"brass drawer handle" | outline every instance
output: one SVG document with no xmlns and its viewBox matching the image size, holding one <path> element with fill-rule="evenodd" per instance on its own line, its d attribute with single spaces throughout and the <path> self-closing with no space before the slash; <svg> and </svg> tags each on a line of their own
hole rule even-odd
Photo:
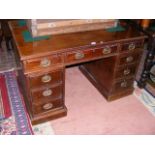
<svg viewBox="0 0 155 155">
<path fill-rule="evenodd" d="M 130 43 L 132 44 L 129 44 L 128 49 L 129 50 L 134 50 L 136 46 L 134 43 Z"/>
<path fill-rule="evenodd" d="M 48 75 L 44 75 L 41 79 L 42 82 L 45 83 L 50 82 L 52 80 L 52 76 Z"/>
<path fill-rule="evenodd" d="M 44 90 L 42 93 L 42 95 L 46 97 L 52 95 L 52 93 L 53 93 L 51 89 L 47 89 L 48 90 Z"/>
<path fill-rule="evenodd" d="M 130 56 L 126 58 L 126 62 L 132 62 L 133 61 L 133 57 L 131 56 Z"/>
<path fill-rule="evenodd" d="M 46 110 L 52 109 L 53 108 L 53 104 L 51 103 L 47 103 L 43 105 L 43 109 Z"/>
<path fill-rule="evenodd" d="M 43 67 L 47 67 L 51 65 L 51 61 L 47 58 L 43 58 L 40 63 L 40 66 Z"/>
<path fill-rule="evenodd" d="M 123 73 L 125 74 L 123 75 L 126 75 L 130 74 L 130 69 L 125 69 Z"/>
<path fill-rule="evenodd" d="M 111 52 L 111 48 L 108 46 L 104 48 L 102 52 L 104 54 L 110 54 Z"/>
<path fill-rule="evenodd" d="M 84 56 L 84 53 L 79 52 L 75 54 L 75 59 L 78 60 L 84 58 L 85 54 Z"/>
<path fill-rule="evenodd" d="M 121 84 L 122 89 L 123 88 L 127 87 L 127 82 L 125 81 L 124 80 Z"/>
</svg>

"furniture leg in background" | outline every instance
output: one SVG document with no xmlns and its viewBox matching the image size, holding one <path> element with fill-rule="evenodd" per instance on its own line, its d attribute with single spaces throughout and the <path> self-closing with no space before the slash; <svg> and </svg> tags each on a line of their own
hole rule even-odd
<svg viewBox="0 0 155 155">
<path fill-rule="evenodd" d="M 0 23 L 0 50 L 2 47 L 1 43 L 2 45 L 3 35 L 1 27 L 1 21 Z"/>
<path fill-rule="evenodd" d="M 10 52 L 8 51 L 12 50 L 12 37 L 10 29 L 8 23 L 9 19 L 4 19 L 0 21 L 1 23 L 1 27 L 2 33 L 6 43 L 7 51 Z"/>
<path fill-rule="evenodd" d="M 148 46 L 148 53 L 145 60 L 144 67 L 140 80 L 138 81 L 138 85 L 140 88 L 144 88 L 146 85 L 147 80 L 149 76 L 149 74 L 153 61 L 155 54 L 155 38 L 151 38 L 149 41 Z"/>
</svg>

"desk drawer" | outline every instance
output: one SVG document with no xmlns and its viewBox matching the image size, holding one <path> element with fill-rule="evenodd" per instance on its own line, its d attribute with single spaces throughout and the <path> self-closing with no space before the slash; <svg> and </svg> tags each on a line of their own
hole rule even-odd
<svg viewBox="0 0 155 155">
<path fill-rule="evenodd" d="M 113 87 L 112 92 L 113 93 L 115 93 L 123 91 L 127 89 L 129 89 L 133 87 L 133 84 L 134 78 L 126 79 L 124 77 L 124 79 L 117 82 L 116 81 Z"/>
<path fill-rule="evenodd" d="M 83 62 L 81 61 L 85 60 L 89 59 L 93 57 L 93 50 L 86 50 L 82 51 L 78 50 L 80 51 L 76 50 L 78 51 L 68 52 L 67 51 L 65 58 L 65 62 L 71 64 L 69 63 L 79 62 Z"/>
<path fill-rule="evenodd" d="M 143 45 L 143 40 L 138 40 L 136 41 L 126 42 L 122 44 L 121 45 L 120 51 L 133 51 L 138 48 L 144 48 L 142 47 Z"/>
<path fill-rule="evenodd" d="M 63 71 L 61 70 L 57 70 L 55 71 L 49 72 L 39 75 L 34 76 L 30 76 L 29 79 L 30 87 L 32 88 L 39 87 L 45 85 L 49 85 L 47 86 L 54 84 L 59 83 L 63 81 Z"/>
<path fill-rule="evenodd" d="M 105 45 L 104 47 L 100 48 L 94 50 L 93 55 L 96 56 L 103 56 L 106 55 L 104 56 L 109 55 L 113 53 L 116 53 L 117 51 L 117 45 Z"/>
<path fill-rule="evenodd" d="M 62 99 L 58 99 L 56 100 L 52 100 L 45 102 L 47 101 L 42 101 L 44 102 L 37 104 L 39 103 L 33 104 L 32 108 L 33 114 L 39 114 L 50 111 L 57 110 L 55 109 L 59 108 L 63 106 L 63 100 Z"/>
<path fill-rule="evenodd" d="M 28 73 L 32 71 L 40 70 L 48 68 L 57 66 L 58 65 L 63 64 L 63 55 L 59 55 L 55 54 L 55 55 L 45 57 L 33 59 L 28 60 L 24 62 L 24 64 L 25 72 Z"/>
<path fill-rule="evenodd" d="M 31 90 L 31 93 L 33 102 L 39 102 L 40 100 L 44 100 L 57 98 L 61 96 L 62 96 L 62 85 L 57 85 L 59 86 L 46 88 L 39 90 Z"/>
<path fill-rule="evenodd" d="M 141 56 L 141 52 L 139 51 L 138 51 L 134 53 L 129 53 L 121 54 L 119 58 L 119 65 L 124 65 L 134 63 L 138 61 L 139 61 L 139 60 Z"/>
<path fill-rule="evenodd" d="M 137 66 L 137 62 L 136 64 L 123 66 L 124 67 L 119 67 L 117 70 L 116 68 L 115 79 L 121 78 L 134 76 L 136 71 Z"/>
</svg>

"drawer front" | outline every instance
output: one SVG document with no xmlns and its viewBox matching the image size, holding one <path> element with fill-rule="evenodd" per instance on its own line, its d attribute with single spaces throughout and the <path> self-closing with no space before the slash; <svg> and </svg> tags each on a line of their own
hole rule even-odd
<svg viewBox="0 0 155 155">
<path fill-rule="evenodd" d="M 132 78 L 130 79 L 126 79 L 120 80 L 120 81 L 115 83 L 112 90 L 112 93 L 115 93 L 123 91 L 126 89 L 129 89 L 133 87 L 133 83 L 134 79 Z"/>
<path fill-rule="evenodd" d="M 59 97 L 62 96 L 62 85 L 58 85 L 60 86 L 46 88 L 41 90 L 31 91 L 32 98 L 33 102 L 38 102 L 42 100 L 54 99 Z"/>
<path fill-rule="evenodd" d="M 30 87 L 32 88 L 39 87 L 41 86 L 54 84 L 59 83 L 63 81 L 63 72 L 62 70 L 58 70 L 56 71 L 50 72 L 42 74 L 43 75 L 34 76 L 30 76 L 29 79 Z"/>
<path fill-rule="evenodd" d="M 119 51 L 133 51 L 138 48 L 144 48 L 142 47 L 143 45 L 143 40 L 138 40 L 136 41 L 126 42 L 122 44 L 121 45 L 121 49 L 120 47 L 121 50 Z"/>
<path fill-rule="evenodd" d="M 71 62 L 71 64 L 75 62 L 81 62 L 81 61 L 89 59 L 93 57 L 93 50 L 87 50 L 83 51 L 79 51 L 69 52 L 66 53 L 65 62 L 70 64 Z"/>
<path fill-rule="evenodd" d="M 50 56 L 49 57 L 45 57 L 34 59 L 31 60 L 31 59 L 24 62 L 24 64 L 25 72 L 28 73 L 32 71 L 40 70 L 53 67 L 63 64 L 63 55 L 55 55 L 57 54 Z"/>
<path fill-rule="evenodd" d="M 46 112 L 52 111 L 57 109 L 58 108 L 63 106 L 63 100 L 61 99 L 56 99 L 58 100 L 53 100 L 46 102 L 43 101 L 41 104 L 34 104 L 32 105 L 32 109 L 34 116 L 36 114 L 40 114 Z"/>
<path fill-rule="evenodd" d="M 140 52 L 137 52 L 133 53 L 121 54 L 119 58 L 119 65 L 124 65 L 134 63 L 137 61 L 139 61 L 141 54 Z"/>
<path fill-rule="evenodd" d="M 116 53 L 117 51 L 117 45 L 107 45 L 101 48 L 95 49 L 94 48 L 93 56 L 104 56 L 109 55 L 113 53 Z"/>
<path fill-rule="evenodd" d="M 115 75 L 115 79 L 127 77 L 134 76 L 136 71 L 137 65 L 138 64 L 133 64 L 135 65 L 129 65 L 121 67 L 119 67 L 116 71 Z"/>
</svg>

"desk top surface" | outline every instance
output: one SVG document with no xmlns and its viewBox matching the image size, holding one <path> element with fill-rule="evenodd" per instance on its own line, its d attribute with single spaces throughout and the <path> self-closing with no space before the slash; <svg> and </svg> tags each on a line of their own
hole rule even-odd
<svg viewBox="0 0 155 155">
<path fill-rule="evenodd" d="M 96 45 L 100 45 L 112 42 L 126 41 L 132 39 L 137 39 L 144 38 L 147 37 L 143 35 L 143 34 L 136 30 L 131 28 L 132 27 L 127 28 L 125 31 L 109 32 L 105 30 L 99 30 L 83 32 L 74 33 L 57 35 L 51 35 L 49 39 L 38 41 L 25 43 L 22 34 L 23 30 L 27 30 L 27 27 L 25 26 L 20 27 L 17 23 L 16 21 L 13 21 L 9 23 L 13 37 L 19 53 L 21 61 L 22 60 L 29 59 L 52 54 L 53 53 L 57 53 L 72 50 L 75 48 L 79 48 L 79 49 L 86 46 L 88 47 L 92 47 L 91 43 L 96 41 Z"/>
</svg>

